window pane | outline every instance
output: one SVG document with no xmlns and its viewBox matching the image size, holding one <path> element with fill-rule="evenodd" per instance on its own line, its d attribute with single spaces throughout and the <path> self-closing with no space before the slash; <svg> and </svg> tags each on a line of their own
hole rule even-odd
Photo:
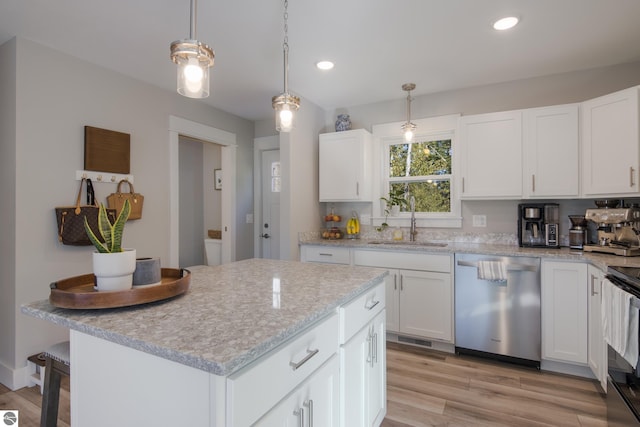
<svg viewBox="0 0 640 427">
<path fill-rule="evenodd" d="M 399 191 L 403 190 L 406 194 L 414 195 L 416 201 L 415 212 L 440 212 L 447 213 L 451 211 L 450 198 L 450 180 L 446 179 L 442 180 L 430 180 L 422 182 L 396 183 L 390 183 L 391 191 Z M 401 212 L 410 212 L 409 200 L 407 198 L 407 203 L 401 207 Z"/>
<path fill-rule="evenodd" d="M 451 139 L 446 140 L 428 141 L 405 144 L 392 144 L 389 148 L 389 177 L 443 175 L 447 175 L 451 174 Z"/>
</svg>

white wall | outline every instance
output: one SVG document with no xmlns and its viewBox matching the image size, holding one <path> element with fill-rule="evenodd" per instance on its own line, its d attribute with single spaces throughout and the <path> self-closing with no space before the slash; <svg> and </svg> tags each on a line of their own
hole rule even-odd
<svg viewBox="0 0 640 427">
<path fill-rule="evenodd" d="M 204 234 L 207 238 L 207 230 L 220 230 L 222 222 L 221 195 L 221 190 L 215 190 L 214 173 L 214 169 L 221 169 L 221 146 L 216 144 L 207 143 L 203 143 L 203 171 L 204 215 Z"/>
<path fill-rule="evenodd" d="M 322 130 L 325 113 L 320 108 L 302 99 L 300 109 L 295 118 L 296 122 L 295 127 L 290 134 L 282 133 L 280 137 L 280 156 L 282 169 L 281 216 L 281 246 L 280 253 L 281 259 L 299 260 L 298 233 L 302 231 L 317 230 L 321 224 L 319 208 L 318 181 L 318 136 Z"/>
<path fill-rule="evenodd" d="M 15 312 L 12 328 L 0 327 L 0 381 L 7 382 L 5 372 L 14 372 L 26 365 L 26 357 L 67 336 L 67 330 L 20 314 L 19 304 L 47 298 L 51 281 L 90 272 L 90 247 L 62 246 L 57 239 L 54 206 L 73 204 L 78 185 L 74 171 L 83 168 L 83 126 L 90 125 L 131 134 L 131 167 L 136 191 L 146 196 L 142 220 L 129 222 L 124 233 L 124 246 L 134 247 L 142 254 L 168 259 L 169 207 L 168 195 L 169 181 L 169 116 L 174 115 L 236 134 L 237 147 L 237 211 L 240 218 L 252 211 L 253 123 L 192 100 L 96 66 L 23 39 L 18 39 L 1 48 L 2 91 L 10 96 L 12 79 L 18 98 L 0 111 L 0 124 L 10 123 L 15 116 L 15 138 L 11 137 L 11 126 L 2 126 L 3 150 L 10 158 L 15 150 L 14 185 L 6 186 L 7 180 L 3 180 L 0 197 L 10 201 L 16 195 L 15 212 L 16 222 L 15 237 L 8 243 L 2 238 L 3 252 L 15 253 L 15 263 L 2 265 L 3 286 L 15 289 L 15 298 L 5 298 L 6 292 L 0 300 L 0 314 Z M 252 226 L 238 221 L 236 259 L 250 258 L 253 253 Z M 98 183 L 95 190 L 100 201 L 116 189 L 114 184 Z M 4 154 L 1 159 L 3 174 L 13 166 Z M 7 64 L 16 63 L 16 71 L 6 73 Z M 8 99 L 3 96 L 1 102 L 6 104 Z M 166 67 L 175 67 L 168 60 Z M 21 385 L 15 382 L 8 386 Z"/>
<path fill-rule="evenodd" d="M 9 383 L 13 381 L 13 374 L 10 370 L 2 367 L 10 367 L 15 365 L 16 355 L 14 346 L 4 344 L 15 341 L 16 309 L 15 265 L 16 260 L 14 247 L 16 240 L 16 206 L 15 202 L 16 194 L 16 146 L 14 142 L 16 137 L 16 88 L 15 84 L 16 72 L 15 62 L 16 50 L 16 44 L 13 40 L 0 46 L 0 113 L 0 159 L 0 214 L 0 220 L 3 235 L 0 239 L 0 302 L 0 383 Z"/>
</svg>

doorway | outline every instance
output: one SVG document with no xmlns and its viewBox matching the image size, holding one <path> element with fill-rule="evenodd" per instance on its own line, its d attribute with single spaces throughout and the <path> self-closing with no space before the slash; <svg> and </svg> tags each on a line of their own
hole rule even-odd
<svg viewBox="0 0 640 427">
<path fill-rule="evenodd" d="M 169 266 L 175 268 L 180 267 L 180 229 L 179 224 L 180 220 L 179 157 L 179 145 L 180 135 L 221 146 L 221 163 L 224 174 L 224 180 L 221 191 L 221 214 L 222 248 L 221 263 L 235 262 L 236 256 L 236 165 L 236 135 L 232 133 L 178 117 L 170 116 L 169 121 L 169 220 L 170 227 L 169 234 Z"/>
<path fill-rule="evenodd" d="M 221 230 L 221 191 L 216 189 L 215 180 L 215 171 L 221 170 L 221 146 L 188 137 L 180 136 L 179 143 L 179 195 L 180 199 L 179 218 L 179 263 L 181 267 L 207 264 L 209 260 L 205 256 L 205 246 L 204 239 L 208 236 L 207 230 Z M 220 259 L 212 261 L 216 264 L 220 263 Z"/>
</svg>

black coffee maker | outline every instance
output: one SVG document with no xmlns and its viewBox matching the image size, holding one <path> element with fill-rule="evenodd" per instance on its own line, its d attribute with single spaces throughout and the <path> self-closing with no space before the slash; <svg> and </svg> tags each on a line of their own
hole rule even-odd
<svg viewBox="0 0 640 427">
<path fill-rule="evenodd" d="M 555 248 L 559 247 L 558 225 L 559 219 L 559 205 L 554 203 L 540 203 L 536 204 L 518 204 L 518 239 L 520 247 L 548 247 Z"/>
</svg>

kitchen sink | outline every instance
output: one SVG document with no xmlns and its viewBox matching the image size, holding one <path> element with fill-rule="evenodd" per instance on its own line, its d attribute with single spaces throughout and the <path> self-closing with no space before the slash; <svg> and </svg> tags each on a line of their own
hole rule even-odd
<svg viewBox="0 0 640 427">
<path fill-rule="evenodd" d="M 391 245 L 414 246 L 437 247 L 445 247 L 449 244 L 445 243 L 435 242 L 409 241 L 405 241 L 383 240 L 374 240 L 367 243 L 373 245 Z"/>
</svg>

